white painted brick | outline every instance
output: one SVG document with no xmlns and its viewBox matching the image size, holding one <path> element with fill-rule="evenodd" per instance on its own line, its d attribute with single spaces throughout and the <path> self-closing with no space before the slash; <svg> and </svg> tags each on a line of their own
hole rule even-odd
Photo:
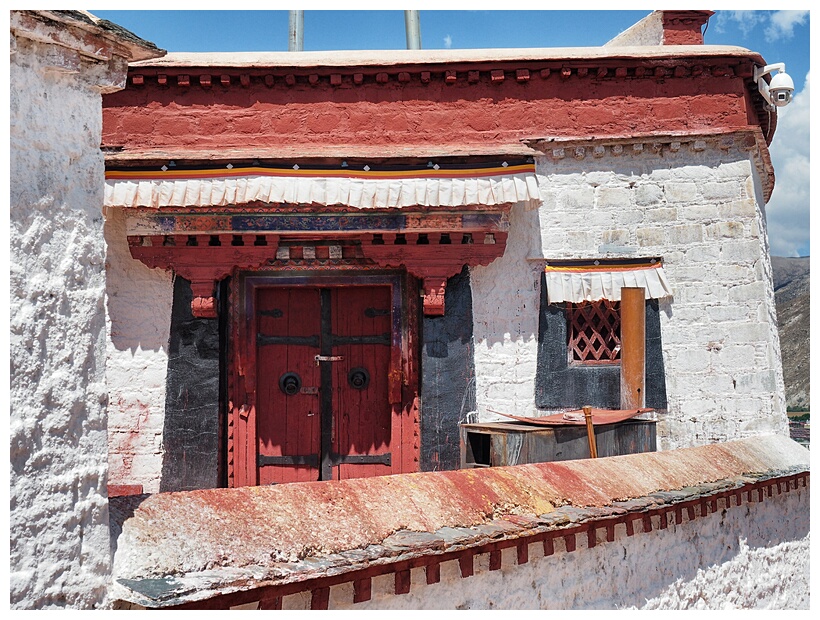
<svg viewBox="0 0 820 620">
<path fill-rule="evenodd" d="M 684 245 L 692 243 L 697 243 L 703 240 L 703 226 L 699 224 L 684 224 L 682 225 L 673 225 L 666 228 L 668 241 L 670 245 Z"/>
<path fill-rule="evenodd" d="M 765 298 L 767 291 L 767 285 L 763 282 L 756 282 L 751 284 L 732 286 L 728 292 L 729 301 L 736 302 L 756 301 Z"/>
<path fill-rule="evenodd" d="M 673 208 L 655 207 L 653 208 L 647 208 L 644 212 L 644 221 L 647 223 L 672 222 L 678 219 L 678 208 Z"/>
<path fill-rule="evenodd" d="M 757 320 L 756 311 L 750 309 L 746 306 L 731 304 L 733 305 L 707 306 L 705 309 L 705 317 L 712 322 L 716 322 L 746 320 Z"/>
<path fill-rule="evenodd" d="M 618 228 L 620 229 L 606 230 L 602 232 L 602 241 L 604 244 L 625 245 L 630 242 L 630 231 L 625 228 Z"/>
<path fill-rule="evenodd" d="M 671 181 L 664 184 L 664 196 L 669 203 L 689 203 L 694 202 L 700 198 L 699 185 L 693 182 L 677 182 Z"/>
<path fill-rule="evenodd" d="M 655 206 L 663 204 L 665 200 L 663 189 L 661 186 L 653 184 L 641 184 L 636 188 L 635 195 L 636 204 L 642 206 Z"/>
<path fill-rule="evenodd" d="M 691 244 L 685 253 L 685 257 L 686 261 L 697 264 L 704 263 L 715 265 L 720 258 L 720 248 L 717 244 L 709 243 L 699 243 L 695 244 Z"/>
<path fill-rule="evenodd" d="M 750 219 L 756 217 L 757 209 L 754 199 L 747 199 L 745 200 L 739 200 L 718 205 L 718 210 L 719 216 L 723 219 Z"/>
<path fill-rule="evenodd" d="M 570 210 L 575 209 L 590 209 L 594 203 L 594 188 L 575 188 L 560 194 L 558 198 L 558 203 L 562 209 Z"/>
<path fill-rule="evenodd" d="M 678 368 L 679 372 L 692 373 L 707 371 L 710 367 L 711 361 L 711 356 L 710 352 L 704 349 L 691 349 L 681 348 L 670 354 L 669 359 L 672 364 Z"/>
<path fill-rule="evenodd" d="M 679 208 L 678 212 L 681 220 L 686 221 L 711 222 L 720 218 L 718 205 L 712 204 L 691 204 Z"/>
<path fill-rule="evenodd" d="M 717 222 L 717 223 L 706 225 L 706 233 L 708 238 L 738 238 L 744 236 L 744 225 L 740 222 Z"/>
<path fill-rule="evenodd" d="M 759 258 L 761 251 L 759 242 L 755 240 L 734 240 L 726 241 L 722 246 L 722 259 L 726 261 L 735 261 L 739 262 L 752 263 Z"/>
<path fill-rule="evenodd" d="M 658 227 L 646 227 L 644 228 L 638 228 L 636 232 L 636 236 L 638 244 L 643 247 L 652 246 L 660 246 L 664 245 L 664 228 Z"/>
<path fill-rule="evenodd" d="M 710 200 L 727 201 L 739 198 L 739 191 L 738 184 L 734 181 L 724 181 L 722 182 L 707 182 L 703 184 L 702 191 L 704 199 Z"/>
<path fill-rule="evenodd" d="M 743 182 L 754 174 L 751 162 L 747 159 L 737 161 L 723 162 L 715 168 L 715 176 L 719 179 L 730 179 Z"/>
<path fill-rule="evenodd" d="M 307 591 L 284 596 L 282 598 L 282 610 L 310 610 L 311 597 L 311 593 Z"/>
<path fill-rule="evenodd" d="M 632 206 L 633 191 L 624 188 L 601 187 L 597 189 L 597 195 L 596 206 L 604 208 L 628 208 Z"/>
</svg>

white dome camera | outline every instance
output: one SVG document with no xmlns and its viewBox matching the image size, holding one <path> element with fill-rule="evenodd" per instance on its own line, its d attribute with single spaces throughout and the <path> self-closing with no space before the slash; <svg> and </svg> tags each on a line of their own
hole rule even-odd
<svg viewBox="0 0 820 620">
<path fill-rule="evenodd" d="M 785 106 L 791 102 L 794 90 L 794 83 L 792 79 L 785 71 L 785 63 L 774 63 L 761 68 L 755 68 L 754 75 L 754 79 L 758 86 L 759 91 L 766 101 L 771 109 Z M 768 83 L 762 78 L 776 70 L 777 72 L 770 79 Z"/>
</svg>

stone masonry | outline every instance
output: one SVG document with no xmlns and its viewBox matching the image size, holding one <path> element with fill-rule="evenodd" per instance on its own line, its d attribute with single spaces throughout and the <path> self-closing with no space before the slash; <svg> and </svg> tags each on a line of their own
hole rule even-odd
<svg viewBox="0 0 820 620">
<path fill-rule="evenodd" d="M 539 208 L 518 205 L 513 211 L 506 255 L 487 266 L 471 270 L 476 331 L 477 406 L 482 420 L 498 419 L 494 412 L 532 414 L 537 342 L 538 282 L 544 259 L 661 256 L 675 295 L 661 302 L 662 341 L 669 408 L 659 419 L 658 434 L 660 450 L 729 440 L 767 432 L 786 434 L 785 403 L 764 212 L 756 168 L 748 150 L 725 141 L 693 139 L 656 148 L 625 146 L 596 150 L 587 145 L 570 149 L 554 149 L 536 160 L 543 201 Z"/>
</svg>

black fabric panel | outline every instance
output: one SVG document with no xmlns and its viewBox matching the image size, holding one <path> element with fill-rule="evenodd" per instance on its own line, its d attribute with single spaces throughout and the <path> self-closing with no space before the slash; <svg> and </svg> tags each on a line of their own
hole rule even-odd
<svg viewBox="0 0 820 620">
<path fill-rule="evenodd" d="M 645 402 L 646 406 L 661 410 L 666 410 L 668 406 L 665 384 L 665 376 L 662 349 L 659 303 L 653 299 L 646 302 L 645 335 L 646 340 L 645 351 L 646 358 L 645 363 Z"/>
<path fill-rule="evenodd" d="M 421 333 L 421 471 L 453 470 L 460 468 L 459 423 L 464 420 L 468 412 L 475 410 L 475 374 L 472 337 L 473 333 L 472 300 L 468 268 L 464 267 L 461 273 L 448 280 L 445 296 L 445 315 L 441 317 L 423 317 Z"/>
<path fill-rule="evenodd" d="M 535 393 L 536 407 L 544 409 L 563 408 L 579 408 L 589 404 L 594 407 L 620 409 L 620 366 L 595 366 L 569 365 L 567 351 L 567 324 L 565 304 L 549 304 L 547 300 L 546 276 L 542 273 L 541 282 L 537 366 Z M 648 300 L 646 304 L 645 332 L 646 376 L 645 406 L 666 410 L 667 404 L 661 342 L 660 315 L 657 300 Z"/>
<path fill-rule="evenodd" d="M 191 312 L 192 293 L 189 281 L 175 276 L 167 377 L 165 417 L 163 435 L 164 454 L 160 488 L 161 492 L 214 488 L 220 486 L 220 406 L 220 355 L 219 319 L 195 319 Z"/>
</svg>

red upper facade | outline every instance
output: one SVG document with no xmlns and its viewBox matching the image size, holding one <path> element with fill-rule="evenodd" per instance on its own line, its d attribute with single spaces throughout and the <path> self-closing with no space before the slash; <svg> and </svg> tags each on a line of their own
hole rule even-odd
<svg viewBox="0 0 820 620">
<path fill-rule="evenodd" d="M 658 12 L 663 44 L 585 48 L 501 50 L 408 50 L 381 52 L 319 52 L 170 54 L 164 58 L 132 64 L 126 90 L 105 97 L 103 143 L 110 163 L 180 159 L 270 158 L 305 159 L 348 157 L 396 157 L 535 153 L 521 141 L 534 138 L 624 137 L 629 135 L 722 133 L 761 126 L 768 140 L 773 130 L 752 79 L 755 65 L 765 64 L 760 55 L 738 47 L 702 45 L 701 26 L 711 13 L 706 11 Z"/>
</svg>

